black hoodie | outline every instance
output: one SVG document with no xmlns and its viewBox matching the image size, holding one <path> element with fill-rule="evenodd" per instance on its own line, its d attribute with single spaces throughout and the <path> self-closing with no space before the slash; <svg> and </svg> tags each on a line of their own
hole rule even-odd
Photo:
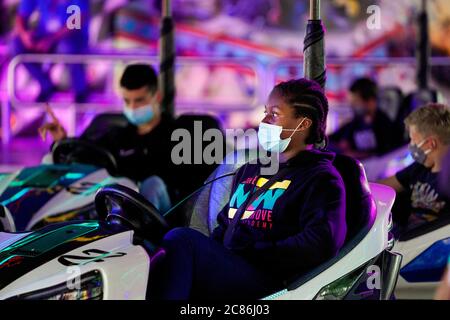
<svg viewBox="0 0 450 320">
<path fill-rule="evenodd" d="M 345 206 L 345 188 L 341 176 L 333 166 L 334 153 L 316 150 L 300 151 L 300 153 L 286 163 L 280 164 L 280 168 L 287 166 L 291 168 L 264 193 L 247 206 L 246 211 L 236 226 L 231 243 L 231 250 L 245 258 L 262 270 L 269 273 L 279 280 L 285 280 L 308 271 L 336 255 L 343 244 L 346 235 Z M 260 176 L 261 164 L 246 164 L 238 170 L 233 183 L 230 201 L 218 215 L 218 227 L 212 232 L 212 238 L 223 243 L 224 234 L 238 207 L 242 205 L 249 196 L 271 177 Z"/>
</svg>

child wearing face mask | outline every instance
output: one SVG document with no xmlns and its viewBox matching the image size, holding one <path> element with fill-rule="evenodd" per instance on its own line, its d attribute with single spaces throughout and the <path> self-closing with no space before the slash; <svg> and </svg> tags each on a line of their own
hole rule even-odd
<svg viewBox="0 0 450 320">
<path fill-rule="evenodd" d="M 412 156 L 415 161 L 412 165 L 398 172 L 393 176 L 379 182 L 388 185 L 395 189 L 400 199 L 407 197 L 408 205 L 400 211 L 393 209 L 394 221 L 397 222 L 396 235 L 437 219 L 441 216 L 450 213 L 450 198 L 444 194 L 439 186 L 439 174 L 442 169 L 444 156 L 450 150 L 450 107 L 440 104 L 428 104 L 412 112 L 405 120 L 405 124 L 408 130 L 411 141 L 409 147 Z"/>
<path fill-rule="evenodd" d="M 302 79 L 279 83 L 272 91 L 258 133 L 259 142 L 264 149 L 280 156 L 279 170 L 275 173 L 265 174 L 260 163 L 248 163 L 239 168 L 234 177 L 229 203 L 218 213 L 217 226 L 209 237 L 191 228 L 177 228 L 167 232 L 161 244 L 167 255 L 150 273 L 151 299 L 183 300 L 199 298 L 214 299 L 234 298 L 239 299 L 258 299 L 284 288 L 289 280 L 307 272 L 335 256 L 343 245 L 347 233 L 345 193 L 345 187 L 341 176 L 333 165 L 335 154 L 321 149 L 326 139 L 325 130 L 328 107 L 328 101 L 322 89 L 316 82 Z"/>
</svg>

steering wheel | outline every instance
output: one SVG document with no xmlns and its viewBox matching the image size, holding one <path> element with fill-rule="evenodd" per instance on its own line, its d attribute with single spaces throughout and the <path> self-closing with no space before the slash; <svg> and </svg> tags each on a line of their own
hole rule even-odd
<svg viewBox="0 0 450 320">
<path fill-rule="evenodd" d="M 68 138 L 55 143 L 52 149 L 53 162 L 56 164 L 69 164 L 73 162 L 77 162 L 96 165 L 106 169 L 111 174 L 118 172 L 118 165 L 115 157 L 106 149 L 88 141 L 75 138 Z"/>
<path fill-rule="evenodd" d="M 167 222 L 155 206 L 148 201 L 142 195 L 127 187 L 116 184 L 101 187 L 97 192 L 95 198 L 95 207 L 100 220 L 105 220 L 109 222 L 119 224 L 135 231 L 138 236 L 153 241 L 158 242 L 170 228 Z"/>
</svg>

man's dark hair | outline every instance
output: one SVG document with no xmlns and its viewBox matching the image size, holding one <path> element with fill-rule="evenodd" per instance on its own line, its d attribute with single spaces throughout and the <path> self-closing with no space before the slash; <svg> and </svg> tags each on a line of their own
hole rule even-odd
<svg viewBox="0 0 450 320">
<path fill-rule="evenodd" d="M 367 101 L 368 101 L 372 99 L 377 99 L 377 85 L 372 79 L 363 77 L 365 78 L 360 78 L 354 81 L 350 87 L 350 92 L 351 92 L 360 96 L 362 100 Z"/>
<path fill-rule="evenodd" d="M 317 82 L 302 78 L 279 83 L 273 89 L 272 94 L 278 94 L 284 101 L 295 109 L 295 115 L 298 117 L 302 116 L 307 117 L 312 120 L 312 124 L 310 128 L 310 134 L 304 143 L 318 145 L 322 147 L 326 146 L 327 140 L 326 133 L 326 122 L 328 111 L 328 101 L 322 88 Z"/>
<path fill-rule="evenodd" d="M 152 93 L 156 91 L 158 87 L 158 78 L 156 72 L 152 66 L 147 64 L 131 64 L 126 67 L 122 76 L 120 80 L 120 86 L 126 89 L 131 90 L 135 90 L 147 86 Z"/>
</svg>

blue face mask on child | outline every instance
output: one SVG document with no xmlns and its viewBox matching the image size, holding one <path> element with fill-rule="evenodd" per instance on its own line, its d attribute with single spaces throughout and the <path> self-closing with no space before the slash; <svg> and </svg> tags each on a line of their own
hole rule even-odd
<svg viewBox="0 0 450 320">
<path fill-rule="evenodd" d="M 295 129 L 283 129 L 283 127 L 276 125 L 270 124 L 263 122 L 260 123 L 258 133 L 258 138 L 259 142 L 263 148 L 267 151 L 278 153 L 284 152 L 287 148 L 290 142 L 293 135 L 298 129 L 302 124 L 306 118 L 303 118 L 301 122 L 297 126 Z M 283 130 L 286 131 L 292 131 L 292 133 L 289 137 L 285 139 L 281 139 L 281 134 Z"/>
<path fill-rule="evenodd" d="M 126 106 L 124 106 L 123 112 L 127 119 L 133 124 L 137 126 L 144 124 L 148 122 L 154 117 L 154 113 L 153 108 L 151 104 L 134 109 L 130 108 Z"/>
</svg>

